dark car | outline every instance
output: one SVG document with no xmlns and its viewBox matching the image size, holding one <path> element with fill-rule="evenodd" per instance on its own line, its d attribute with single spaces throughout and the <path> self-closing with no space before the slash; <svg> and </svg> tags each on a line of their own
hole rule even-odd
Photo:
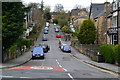
<svg viewBox="0 0 120 80">
<path fill-rule="evenodd" d="M 45 53 L 49 51 L 50 49 L 50 48 L 47 44 L 43 43 L 40 43 L 39 46 L 43 47 L 43 50 Z"/>
<path fill-rule="evenodd" d="M 31 51 L 32 53 L 32 59 L 39 58 L 43 58 L 44 60 L 44 52 L 42 47 L 34 47 L 33 51 Z"/>
<path fill-rule="evenodd" d="M 60 49 L 64 52 L 71 52 L 71 47 L 67 45 L 64 45 L 62 49 Z"/>
</svg>

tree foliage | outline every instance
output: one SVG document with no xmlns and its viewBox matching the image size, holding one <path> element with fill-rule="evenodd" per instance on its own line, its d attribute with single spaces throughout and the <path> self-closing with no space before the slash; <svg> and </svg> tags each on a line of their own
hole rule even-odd
<svg viewBox="0 0 120 80">
<path fill-rule="evenodd" d="M 48 21 L 51 19 L 50 8 L 48 7 L 46 7 L 44 13 L 44 20 L 45 18 L 47 22 Z"/>
<path fill-rule="evenodd" d="M 94 42 L 96 39 L 96 29 L 94 23 L 89 19 L 87 20 L 85 20 L 82 24 L 80 28 L 80 30 L 78 34 L 78 40 L 81 42 L 79 43 L 85 44 L 89 44 L 94 43 Z"/>
<path fill-rule="evenodd" d="M 15 2 L 17 3 L 13 2 L 11 2 L 7 3 L 9 2 L 5 2 L 3 3 L 2 4 L 2 39 L 3 45 L 5 48 L 9 48 L 13 43 L 15 43 L 18 38 L 20 38 L 20 37 L 23 33 L 23 29 L 24 31 L 23 27 L 25 14 L 24 16 L 24 4 L 23 6 L 22 2 Z"/>
<path fill-rule="evenodd" d="M 65 25 L 68 25 L 68 22 L 70 18 L 70 13 L 69 12 L 67 13 L 64 11 L 62 11 L 54 18 L 58 20 L 58 24 L 62 27 L 61 28 Z"/>
<path fill-rule="evenodd" d="M 62 31 L 66 33 L 69 33 L 70 31 L 70 27 L 66 25 L 65 24 L 63 28 L 62 26 Z"/>
<path fill-rule="evenodd" d="M 53 23 L 58 24 L 58 20 L 57 19 L 53 19 Z"/>
</svg>

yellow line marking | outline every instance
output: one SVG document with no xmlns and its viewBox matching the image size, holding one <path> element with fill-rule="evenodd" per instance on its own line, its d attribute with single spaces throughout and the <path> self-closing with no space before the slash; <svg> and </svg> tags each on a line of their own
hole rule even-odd
<svg viewBox="0 0 120 80">
<path fill-rule="evenodd" d="M 71 55 L 69 55 L 76 59 L 82 62 L 82 63 L 87 65 L 93 68 L 95 68 L 101 71 L 106 72 L 112 75 L 119 76 L 120 76 L 119 74 L 106 70 L 96 67 L 92 65 L 86 63 L 82 61 Z"/>
</svg>

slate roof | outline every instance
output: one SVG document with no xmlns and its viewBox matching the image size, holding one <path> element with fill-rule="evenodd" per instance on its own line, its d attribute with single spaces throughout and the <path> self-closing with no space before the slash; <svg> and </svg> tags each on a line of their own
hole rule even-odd
<svg viewBox="0 0 120 80">
<path fill-rule="evenodd" d="M 72 9 L 71 12 L 71 16 L 78 16 L 78 12 L 79 14 L 80 9 Z"/>
<path fill-rule="evenodd" d="M 98 15 L 99 14 L 104 10 L 104 4 L 102 4 L 92 3 L 91 6 L 92 10 L 91 8 L 91 12 L 93 13 L 93 18 L 96 18 Z"/>
</svg>

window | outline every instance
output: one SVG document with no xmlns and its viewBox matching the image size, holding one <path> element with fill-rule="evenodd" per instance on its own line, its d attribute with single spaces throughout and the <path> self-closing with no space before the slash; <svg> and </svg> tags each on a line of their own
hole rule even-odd
<svg viewBox="0 0 120 80">
<path fill-rule="evenodd" d="M 113 5 L 113 10 L 116 10 L 117 8 L 117 2 L 114 2 Z"/>
<path fill-rule="evenodd" d="M 119 5 L 118 6 L 120 7 L 120 0 L 119 3 L 118 1 Z"/>
<path fill-rule="evenodd" d="M 114 16 L 113 19 L 113 27 L 117 27 L 117 16 Z"/>
</svg>

